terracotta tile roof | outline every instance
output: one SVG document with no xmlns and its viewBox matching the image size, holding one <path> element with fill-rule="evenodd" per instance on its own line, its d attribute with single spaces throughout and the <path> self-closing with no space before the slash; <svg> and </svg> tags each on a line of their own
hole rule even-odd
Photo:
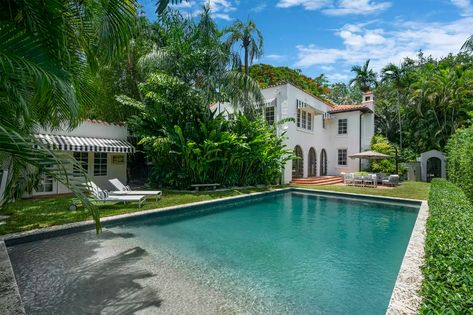
<svg viewBox="0 0 473 315">
<path fill-rule="evenodd" d="M 335 106 L 332 110 L 329 111 L 329 113 L 339 113 L 343 112 L 356 111 L 371 112 L 371 109 L 365 105 L 359 104 L 346 104 L 344 105 L 339 105 Z"/>
<path fill-rule="evenodd" d="M 97 124 L 110 125 L 125 126 L 125 123 L 118 123 L 108 122 L 103 120 L 93 119 L 84 119 L 81 121 L 88 122 Z"/>
</svg>

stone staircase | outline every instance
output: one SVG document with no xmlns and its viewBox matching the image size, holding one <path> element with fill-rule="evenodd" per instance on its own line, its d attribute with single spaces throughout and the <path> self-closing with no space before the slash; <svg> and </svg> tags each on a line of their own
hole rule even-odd
<svg viewBox="0 0 473 315">
<path fill-rule="evenodd" d="M 338 176 L 319 176 L 317 177 L 299 178 L 291 180 L 291 184 L 296 185 L 310 185 L 314 186 L 323 185 L 331 185 L 336 184 L 343 183 L 342 177 Z"/>
</svg>

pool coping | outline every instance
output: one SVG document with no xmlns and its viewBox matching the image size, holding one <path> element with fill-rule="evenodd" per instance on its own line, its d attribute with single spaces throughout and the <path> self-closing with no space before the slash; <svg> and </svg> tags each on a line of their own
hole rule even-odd
<svg viewBox="0 0 473 315">
<path fill-rule="evenodd" d="M 423 280 L 423 274 L 421 268 L 424 264 L 425 251 L 424 247 L 426 234 L 426 224 L 429 214 L 429 207 L 427 201 L 422 201 L 417 217 L 397 278 L 391 297 L 386 314 L 392 315 L 397 314 L 418 314 L 422 300 L 420 292 Z"/>
<path fill-rule="evenodd" d="M 421 267 L 423 263 L 424 251 L 425 225 L 428 214 L 428 206 L 426 201 L 414 199 L 339 192 L 295 187 L 287 187 L 262 192 L 258 192 L 184 204 L 117 215 L 101 218 L 103 228 L 108 224 L 116 223 L 134 218 L 138 218 L 161 213 L 171 213 L 199 208 L 203 206 L 225 203 L 277 193 L 292 191 L 306 192 L 329 196 L 343 196 L 377 201 L 395 201 L 421 206 L 401 265 L 386 314 L 416 314 L 420 304 L 420 296 L 419 292 L 422 282 L 422 276 Z M 0 236 L 0 256 L 3 249 L 7 255 L 6 247 L 28 242 L 95 229 L 95 224 L 93 220 L 78 222 L 21 232 L 8 234 Z M 15 279 L 15 291 L 19 291 Z M 24 312 L 20 297 L 21 308 Z"/>
</svg>

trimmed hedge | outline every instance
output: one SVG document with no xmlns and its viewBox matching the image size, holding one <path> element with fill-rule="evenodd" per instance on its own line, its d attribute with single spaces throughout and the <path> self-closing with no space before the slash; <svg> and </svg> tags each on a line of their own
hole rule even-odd
<svg viewBox="0 0 473 315">
<path fill-rule="evenodd" d="M 473 125 L 463 129 L 458 129 L 449 140 L 446 148 L 448 157 L 448 176 L 449 180 L 457 185 L 464 190 L 467 196 L 473 203 Z"/>
<path fill-rule="evenodd" d="M 427 223 L 427 233 L 425 247 L 426 262 L 423 268 L 424 280 L 422 288 L 423 299 L 421 309 L 421 314 L 471 314 L 473 310 L 473 206 L 460 188 L 445 180 L 435 179 L 432 184 L 429 197 L 429 217 Z"/>
</svg>

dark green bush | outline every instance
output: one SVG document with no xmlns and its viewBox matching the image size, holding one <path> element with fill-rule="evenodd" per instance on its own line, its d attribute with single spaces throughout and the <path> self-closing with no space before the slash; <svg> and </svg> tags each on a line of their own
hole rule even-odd
<svg viewBox="0 0 473 315">
<path fill-rule="evenodd" d="M 425 247 L 425 254 L 426 260 L 423 268 L 424 280 L 422 290 L 423 301 L 421 308 L 421 314 L 471 314 L 473 310 L 473 206 L 460 188 L 445 180 L 435 179 L 432 184 L 429 197 L 429 217 L 427 223 L 427 233 Z"/>
<path fill-rule="evenodd" d="M 464 190 L 468 198 L 473 202 L 473 125 L 468 128 L 462 129 L 458 129 L 450 139 L 447 145 L 448 165 L 448 174 L 449 180 L 456 184 Z"/>
</svg>

